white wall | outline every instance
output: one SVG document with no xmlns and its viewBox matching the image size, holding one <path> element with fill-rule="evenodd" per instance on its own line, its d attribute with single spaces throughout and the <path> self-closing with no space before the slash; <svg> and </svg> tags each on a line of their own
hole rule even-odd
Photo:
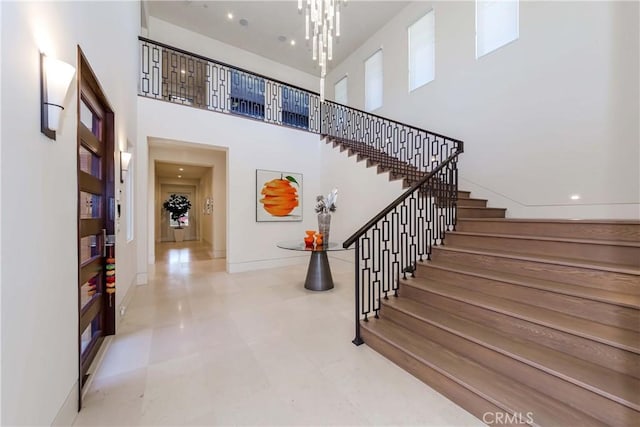
<svg viewBox="0 0 640 427">
<path fill-rule="evenodd" d="M 364 101 L 363 61 L 382 45 L 384 52 L 384 105 L 375 113 L 464 140 L 465 149 L 460 166 L 462 187 L 473 191 L 473 196 L 488 198 L 491 206 L 507 207 L 509 217 L 640 218 L 640 132 L 638 126 L 639 108 L 639 2 L 520 2 L 520 39 L 477 60 L 475 56 L 474 2 L 413 2 L 327 76 L 327 93 L 332 93 L 334 84 L 348 72 L 348 98 L 352 106 L 362 109 Z M 407 27 L 431 8 L 435 9 L 436 45 L 436 72 L 434 81 L 408 94 L 407 49 Z M 568 196 L 577 193 L 583 197 L 573 202 Z"/>
<path fill-rule="evenodd" d="M 2 143 L 1 150 L 2 190 L 2 345 L 2 425 L 47 425 L 53 423 L 58 413 L 70 414 L 70 418 L 55 420 L 67 424 L 71 423 L 77 399 L 78 359 L 77 208 L 76 87 L 73 83 L 64 105 L 66 109 L 57 141 L 50 140 L 40 133 L 39 50 L 44 50 L 56 57 L 76 66 L 76 46 L 80 45 L 99 80 L 115 112 L 116 124 L 116 143 L 123 148 L 127 138 L 136 141 L 136 72 L 138 65 L 136 39 L 139 26 L 139 5 L 134 2 L 3 2 L 1 19 L 2 45 Z M 118 236 L 118 297 L 121 298 L 133 276 L 135 265 L 135 249 L 133 244 L 127 245 L 123 230 Z"/>
<path fill-rule="evenodd" d="M 144 37 L 178 48 L 201 55 L 205 57 L 237 67 L 297 86 L 310 91 L 319 92 L 319 78 L 247 51 L 243 50 L 172 24 L 154 17 L 150 16 L 148 22 L 148 34 Z"/>
<path fill-rule="evenodd" d="M 231 272 L 282 265 L 306 260 L 303 254 L 277 249 L 275 245 L 278 241 L 300 239 L 304 236 L 304 230 L 317 225 L 314 207 L 315 196 L 320 192 L 321 178 L 320 139 L 318 135 L 281 126 L 270 125 L 254 120 L 197 109 L 141 97 L 139 101 L 139 115 L 138 132 L 141 151 L 148 138 L 161 138 L 209 147 L 227 150 L 226 204 L 227 231 L 226 240 L 227 269 Z M 264 169 L 303 173 L 303 222 L 256 222 L 256 169 Z M 153 228 L 154 215 L 152 209 L 138 218 L 140 230 L 144 228 L 148 234 Z M 153 261 L 152 236 L 145 238 L 148 246 L 140 251 L 138 256 L 149 256 L 149 261 Z M 138 181 L 153 179 L 151 172 L 139 167 Z M 149 206 L 153 206 L 153 188 L 146 184 L 142 191 L 150 197 Z M 140 156 L 146 165 L 149 159 L 148 152 Z M 226 205 L 216 202 L 213 207 L 215 216 L 217 207 Z M 180 161 L 179 153 L 174 151 L 174 161 Z M 146 266 L 140 266 L 142 272 L 146 272 Z M 219 181 L 214 175 L 214 183 Z"/>
</svg>

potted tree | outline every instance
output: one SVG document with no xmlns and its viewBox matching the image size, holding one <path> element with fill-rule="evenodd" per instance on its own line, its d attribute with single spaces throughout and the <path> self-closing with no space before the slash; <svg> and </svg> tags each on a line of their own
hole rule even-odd
<svg viewBox="0 0 640 427">
<path fill-rule="evenodd" d="M 170 213 L 170 218 L 178 224 L 176 228 L 174 228 L 174 238 L 176 242 L 180 242 L 184 240 L 184 232 L 183 223 L 185 215 L 187 214 L 191 207 L 191 203 L 187 197 L 183 195 L 171 194 L 170 196 L 163 204 L 164 209 Z"/>
</svg>

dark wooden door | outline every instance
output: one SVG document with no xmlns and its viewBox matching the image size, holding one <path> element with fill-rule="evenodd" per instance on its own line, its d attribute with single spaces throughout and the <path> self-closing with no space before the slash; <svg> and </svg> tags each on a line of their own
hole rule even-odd
<svg viewBox="0 0 640 427">
<path fill-rule="evenodd" d="M 79 350 L 79 379 L 81 391 L 87 379 L 87 372 L 101 345 L 105 335 L 115 334 L 115 277 L 114 198 L 114 115 L 96 78 L 85 58 L 79 49 L 78 125 L 77 129 L 78 155 L 78 270 Z M 82 391 L 78 402 L 81 408 Z"/>
</svg>

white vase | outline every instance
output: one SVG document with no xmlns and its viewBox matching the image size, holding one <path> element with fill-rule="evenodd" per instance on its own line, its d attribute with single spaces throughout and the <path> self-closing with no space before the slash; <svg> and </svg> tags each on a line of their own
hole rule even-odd
<svg viewBox="0 0 640 427">
<path fill-rule="evenodd" d="M 185 229 L 183 228 L 174 228 L 174 238 L 175 242 L 180 242 L 184 241 Z"/>
</svg>

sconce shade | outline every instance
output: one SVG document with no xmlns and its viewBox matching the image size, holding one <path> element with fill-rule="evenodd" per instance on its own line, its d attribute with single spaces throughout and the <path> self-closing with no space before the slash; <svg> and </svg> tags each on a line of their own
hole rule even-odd
<svg viewBox="0 0 640 427">
<path fill-rule="evenodd" d="M 58 130 L 65 97 L 70 84 L 75 73 L 75 68 L 67 63 L 48 57 L 41 53 L 41 99 L 42 103 L 41 120 L 41 131 L 51 139 L 56 140 L 55 131 Z"/>
<path fill-rule="evenodd" d="M 128 152 L 121 151 L 120 154 L 120 181 L 124 183 L 124 177 L 125 173 L 129 170 L 129 166 L 132 156 L 132 154 Z"/>
</svg>

